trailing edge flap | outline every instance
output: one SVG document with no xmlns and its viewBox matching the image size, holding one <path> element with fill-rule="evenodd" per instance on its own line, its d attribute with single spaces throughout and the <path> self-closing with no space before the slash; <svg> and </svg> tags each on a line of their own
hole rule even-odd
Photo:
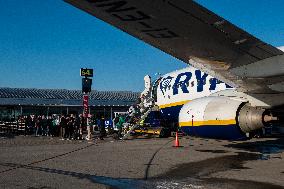
<svg viewBox="0 0 284 189">
<path fill-rule="evenodd" d="M 262 100 L 268 99 L 267 103 L 269 103 L 270 94 L 279 94 L 284 93 L 284 56 L 282 51 L 272 46 L 265 43 L 232 24 L 193 1 L 187 0 L 64 0 L 73 5 L 139 39 L 154 46 L 171 55 L 225 82 L 241 91 L 252 94 L 262 94 Z M 258 74 L 251 74 L 257 70 Z M 283 100 L 277 104 L 284 104 Z M 259 69 L 264 66 L 266 69 Z"/>
</svg>

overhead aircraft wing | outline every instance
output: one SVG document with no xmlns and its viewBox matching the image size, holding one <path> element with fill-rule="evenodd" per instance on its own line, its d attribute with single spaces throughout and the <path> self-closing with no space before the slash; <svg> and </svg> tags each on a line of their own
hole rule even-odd
<svg viewBox="0 0 284 189">
<path fill-rule="evenodd" d="M 64 0 L 69 3 L 110 24 L 151 45 L 209 74 L 234 87 L 239 91 L 245 92 L 272 106 L 284 104 L 284 55 L 283 51 L 263 42 L 217 15 L 193 1 L 189 0 Z"/>
</svg>

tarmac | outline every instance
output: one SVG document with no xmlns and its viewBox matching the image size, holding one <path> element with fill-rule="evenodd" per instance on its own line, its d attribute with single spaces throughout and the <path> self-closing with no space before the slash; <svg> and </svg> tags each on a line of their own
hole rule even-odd
<svg viewBox="0 0 284 189">
<path fill-rule="evenodd" d="M 45 137 L 0 135 L 0 188 L 52 189 L 57 188 L 91 188 L 104 189 L 108 188 L 115 189 L 195 189 L 216 188 L 221 189 L 225 188 L 232 189 L 237 188 L 268 189 L 284 188 L 284 138 L 272 138 L 254 139 L 246 141 L 230 141 L 210 139 L 205 139 L 194 137 L 180 137 L 180 143 L 183 147 L 172 147 L 174 143 L 174 138 L 133 138 L 129 140 L 115 140 L 110 137 L 103 140 L 82 141 L 64 140 L 57 138 Z"/>
</svg>

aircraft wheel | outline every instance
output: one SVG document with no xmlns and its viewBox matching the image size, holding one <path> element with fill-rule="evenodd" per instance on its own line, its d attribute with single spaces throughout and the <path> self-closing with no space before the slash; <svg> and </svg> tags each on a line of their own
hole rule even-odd
<svg viewBox="0 0 284 189">
<path fill-rule="evenodd" d="M 159 137 L 162 138 L 170 137 L 169 136 L 169 134 L 168 129 L 162 128 L 160 132 L 160 133 Z"/>
</svg>

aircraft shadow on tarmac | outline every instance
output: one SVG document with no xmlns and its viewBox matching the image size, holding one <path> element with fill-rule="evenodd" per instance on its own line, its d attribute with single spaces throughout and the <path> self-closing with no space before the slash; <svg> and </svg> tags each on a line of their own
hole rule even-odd
<svg viewBox="0 0 284 189">
<path fill-rule="evenodd" d="M 102 176 L 98 176 L 91 174 L 81 173 L 70 171 L 61 170 L 35 166 L 18 164 L 12 163 L 0 163 L 1 166 L 4 166 L 16 169 L 20 168 L 22 169 L 26 169 L 39 171 L 47 173 L 65 175 L 78 178 L 79 179 L 87 179 L 94 183 L 102 184 L 110 187 L 110 189 L 131 189 L 135 188 L 139 189 L 141 188 L 145 188 L 145 183 L 142 184 L 143 180 L 139 180 L 123 178 L 114 178 Z M 138 186 L 143 184 L 143 187 Z"/>
<path fill-rule="evenodd" d="M 276 138 L 276 139 L 261 141 L 250 141 L 239 143 L 232 143 L 224 146 L 227 147 L 243 150 L 250 152 L 256 153 L 260 153 L 259 159 L 264 159 L 262 160 L 269 159 L 271 154 L 275 154 L 280 153 L 284 151 L 284 138 Z"/>
<path fill-rule="evenodd" d="M 256 188 L 261 189 L 272 188 L 283 188 L 283 187 L 267 183 L 257 182 L 253 181 L 232 179 L 224 178 L 212 178 L 211 175 L 218 172 L 222 172 L 230 170 L 235 170 L 237 171 L 243 169 L 251 169 L 242 165 L 248 161 L 260 159 L 261 158 L 261 154 L 241 152 L 238 152 L 237 155 L 226 155 L 219 157 L 212 158 L 204 160 L 197 162 L 192 162 L 185 164 L 181 164 L 174 168 L 168 171 L 163 174 L 149 180 L 179 180 L 180 183 L 185 182 L 189 179 L 193 183 L 196 185 L 200 185 L 205 186 L 211 188 L 211 187 L 216 188 L 227 188 L 228 185 L 231 188 L 252 188 L 252 189 Z M 212 151 L 212 153 L 221 153 L 221 151 L 219 152 Z M 209 151 L 203 151 L 208 153 Z M 226 151 L 223 152 L 226 153 Z"/>
</svg>

